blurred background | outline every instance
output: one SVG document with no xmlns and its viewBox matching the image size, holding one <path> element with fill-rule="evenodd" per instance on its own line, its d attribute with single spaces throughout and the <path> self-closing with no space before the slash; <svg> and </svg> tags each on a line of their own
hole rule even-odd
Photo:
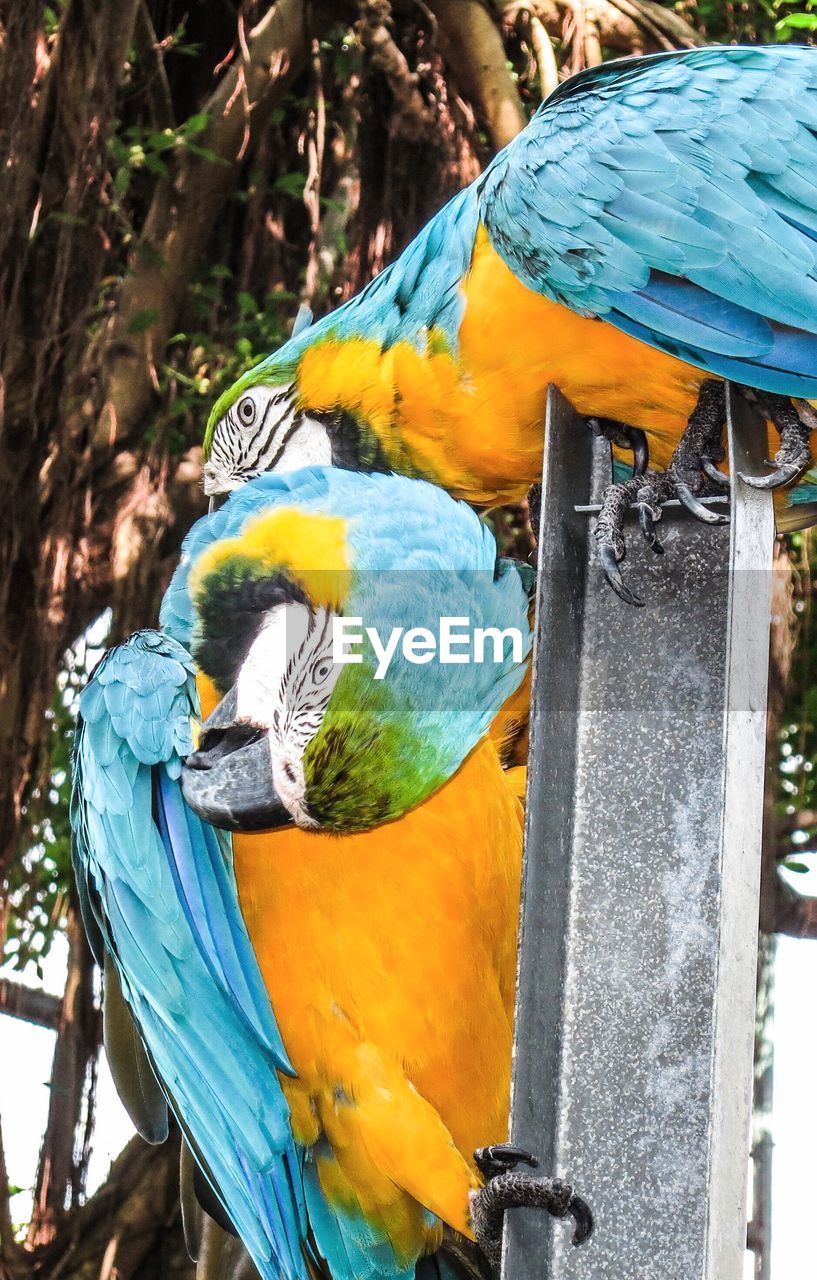
<svg viewBox="0 0 817 1280">
<path fill-rule="evenodd" d="M 285 338 L 302 301 L 321 314 L 349 296 L 400 252 L 426 219 L 520 129 L 541 99 L 563 77 L 610 57 L 718 42 L 808 42 L 817 30 L 817 3 L 621 0 L 279 0 L 273 5 L 232 0 L 0 0 L 0 876 L 0 1274 L 4 1279 L 147 1280 L 194 1274 L 180 1237 L 175 1144 L 152 1150 L 135 1137 L 114 1093 L 100 1049 L 99 983 L 80 925 L 70 877 L 68 807 L 71 736 L 78 692 L 105 645 L 153 623 L 185 531 L 202 510 L 199 444 L 210 407 L 226 385 Z M 777 564 L 758 1015 L 754 1198 L 746 1273 L 767 1280 L 807 1280 L 817 1269 L 817 1104 L 812 1080 L 817 1064 L 817 876 L 810 871 L 817 834 L 817 627 L 814 616 L 817 546 L 807 533 L 780 541 Z M 496 515 L 499 536 L 519 549 L 530 537 L 524 508 Z"/>
</svg>

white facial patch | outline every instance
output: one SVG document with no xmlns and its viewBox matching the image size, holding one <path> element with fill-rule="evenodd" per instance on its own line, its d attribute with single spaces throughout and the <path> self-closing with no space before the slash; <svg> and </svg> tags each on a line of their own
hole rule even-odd
<svg viewBox="0 0 817 1280">
<path fill-rule="evenodd" d="M 280 471 L 289 471 L 309 466 L 332 466 L 332 448 L 328 432 L 323 423 L 302 414 L 297 429 L 285 447 L 273 470 Z"/>
<path fill-rule="evenodd" d="M 319 729 L 342 666 L 332 662 L 332 614 L 323 608 L 312 612 L 304 604 L 292 603 L 271 609 L 240 670 L 237 681 L 237 718 L 267 729 L 276 792 L 299 826 L 310 828 L 316 825 L 307 813 L 304 801 L 305 785 L 303 754 Z"/>
<path fill-rule="evenodd" d="M 287 386 L 260 386 L 249 389 L 227 411 L 215 427 L 209 457 L 203 469 L 205 495 L 213 496 L 234 490 L 247 481 L 267 472 L 289 471 L 308 466 L 330 466 L 332 461 L 332 447 L 327 429 L 320 421 L 295 410 L 295 387 Z"/>
</svg>

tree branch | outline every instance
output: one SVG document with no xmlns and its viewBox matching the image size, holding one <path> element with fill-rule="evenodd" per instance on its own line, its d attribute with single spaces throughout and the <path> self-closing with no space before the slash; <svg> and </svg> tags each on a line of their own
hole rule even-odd
<svg viewBox="0 0 817 1280">
<path fill-rule="evenodd" d="M 178 1182 L 179 1150 L 178 1134 L 174 1132 L 166 1144 L 151 1147 L 135 1136 L 115 1160 L 102 1187 L 72 1216 L 69 1231 L 35 1253 L 37 1274 L 52 1280 L 100 1280 L 105 1277 L 128 1280 L 135 1276 L 175 1276 L 182 1280 L 192 1280 L 195 1268 L 187 1258 L 181 1238 Z"/>
<path fill-rule="evenodd" d="M 10 1187 L 2 1131 L 2 1122 L 0 1119 L 0 1276 L 12 1275 L 22 1251 L 15 1239 L 10 1204 Z"/>
<path fill-rule="evenodd" d="M 411 139 L 421 138 L 427 129 L 433 125 L 434 115 L 424 100 L 418 86 L 418 77 L 411 70 L 405 56 L 396 44 L 387 24 L 390 8 L 386 0 L 366 0 L 358 27 L 362 43 L 367 52 L 372 68 L 382 73 L 388 82 L 396 105 L 395 123 L 404 136 Z"/>
<path fill-rule="evenodd" d="M 238 63 L 228 69 L 204 106 L 210 124 L 197 141 L 196 153 L 184 152 L 175 173 L 159 181 L 113 317 L 93 358 L 103 369 L 105 393 L 94 435 L 96 447 L 107 457 L 116 442 L 120 447 L 139 426 L 153 394 L 153 370 L 175 328 L 186 291 L 224 205 L 235 188 L 242 161 L 265 126 L 270 115 L 310 56 L 312 37 L 318 37 L 339 17 L 338 8 L 324 1 L 309 5 L 305 0 L 278 0 L 245 38 Z M 155 315 L 155 322 L 135 334 L 134 318 Z"/>
<path fill-rule="evenodd" d="M 63 395 L 84 349 L 89 308 L 97 302 L 100 271 L 106 250 L 102 192 L 107 172 L 108 137 L 132 32 L 136 0 L 101 7 L 92 0 L 73 0 L 60 7 L 59 34 L 44 88 L 40 88 L 35 52 L 41 38 L 42 5 L 13 5 L 15 40 L 9 44 L 10 23 L 0 63 L 0 203 L 4 213 L 0 230 L 0 372 L 3 381 L 0 421 L 0 488 L 8 497 L 0 513 L 0 877 L 17 846 L 24 793 L 43 765 L 44 713 L 53 695 L 58 657 L 65 644 L 62 633 L 75 583 L 71 570 L 76 543 L 73 504 L 76 486 L 69 482 L 80 465 L 82 446 L 67 423 Z"/>
<path fill-rule="evenodd" d="M 602 47 L 625 54 L 676 48 L 696 47 L 705 43 L 702 37 L 681 17 L 652 0 L 584 0 L 583 7 L 587 21 L 597 33 Z M 494 0 L 494 5 L 505 21 L 513 23 L 519 10 L 527 9 L 539 19 L 551 37 L 562 39 L 566 21 L 572 20 L 575 7 L 572 0 Z"/>
<path fill-rule="evenodd" d="M 476 105 L 484 118 L 493 147 L 497 150 L 503 147 L 525 127 L 526 118 L 515 82 L 508 69 L 507 60 L 498 26 L 480 0 L 431 0 L 430 5 L 438 24 L 438 40 L 441 51 L 465 96 Z"/>
<path fill-rule="evenodd" d="M 817 897 L 802 895 L 780 880 L 777 889 L 775 919 L 775 932 L 802 939 L 817 939 Z"/>
<path fill-rule="evenodd" d="M 57 1030 L 60 1022 L 62 999 L 39 989 L 29 987 L 22 983 L 9 979 L 0 979 L 0 1013 L 8 1015 L 51 1030 Z"/>
<path fill-rule="evenodd" d="M 146 0 L 141 0 L 136 16 L 134 31 L 134 39 L 140 55 L 148 65 L 152 65 L 148 78 L 147 90 L 154 127 L 158 130 L 175 127 L 175 120 L 172 97 L 165 67 L 163 46 L 158 41 Z"/>
<path fill-rule="evenodd" d="M 526 8 L 520 9 L 517 19 L 517 25 L 525 41 L 531 49 L 535 58 L 538 71 L 540 94 L 543 99 L 556 89 L 559 83 L 559 72 L 551 39 L 539 17 Z"/>
<path fill-rule="evenodd" d="M 677 14 L 653 0 L 604 0 L 631 18 L 646 31 L 654 33 L 656 39 L 661 38 L 661 46 L 669 50 L 701 46 L 707 42 L 696 32 Z"/>
<path fill-rule="evenodd" d="M 69 1187 L 76 1194 L 85 1178 L 79 1155 L 84 1146 L 79 1140 L 89 1072 L 100 1043 L 99 1012 L 94 1006 L 92 980 L 93 962 L 77 907 L 69 909 L 67 934 L 69 946 L 68 968 L 50 1080 L 49 1113 L 39 1161 L 33 1208 L 27 1239 L 28 1248 L 35 1248 L 54 1239 L 64 1216 Z"/>
</svg>

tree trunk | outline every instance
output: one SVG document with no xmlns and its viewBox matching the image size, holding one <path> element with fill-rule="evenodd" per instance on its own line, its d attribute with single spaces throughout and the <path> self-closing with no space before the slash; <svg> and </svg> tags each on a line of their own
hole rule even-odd
<svg viewBox="0 0 817 1280">
<path fill-rule="evenodd" d="M 96 1061 L 101 1038 L 101 1017 L 93 998 L 93 960 L 78 911 L 73 906 L 69 912 L 67 933 L 69 946 L 68 967 L 50 1079 L 50 1097 L 48 1117 L 38 1169 L 32 1214 L 27 1237 L 27 1246 L 31 1249 L 50 1243 L 56 1236 L 70 1206 L 77 1205 L 84 1191 L 89 1152 L 88 1137 L 92 1128 Z"/>
<path fill-rule="evenodd" d="M 111 639 L 156 622 L 159 600 L 177 559 L 182 536 L 202 511 L 199 444 L 206 413 L 220 387 L 279 341 L 298 296 L 322 312 L 347 297 L 396 256 L 424 222 L 522 127 L 541 90 L 601 55 L 695 44 L 701 38 L 673 11 L 651 0 L 427 0 L 279 0 L 191 7 L 182 0 L 65 0 L 59 6 L 0 0 L 0 488 L 0 881 L 14 859 L 19 880 L 42 851 L 27 804 L 32 794 L 65 796 L 52 775 L 47 716 L 66 651 L 105 608 L 112 607 Z M 83 1205 L 98 1028 L 91 963 L 74 910 L 43 927 L 69 932 L 69 975 L 62 1003 L 0 982 L 0 1009 L 57 1028 L 49 1115 L 26 1246 L 12 1241 L 6 1173 L 0 1134 L 0 1272 L 6 1279 L 149 1280 L 194 1276 L 180 1238 L 176 1141 L 154 1150 L 135 1139 L 117 1160 L 105 1185 Z M 19 907 L 0 899 L 0 924 Z"/>
</svg>

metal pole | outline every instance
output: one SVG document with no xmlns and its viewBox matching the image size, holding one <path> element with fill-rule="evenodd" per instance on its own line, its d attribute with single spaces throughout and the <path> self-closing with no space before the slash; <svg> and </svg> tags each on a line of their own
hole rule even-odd
<svg viewBox="0 0 817 1280">
<path fill-rule="evenodd" d="M 581 1251 L 570 1248 L 568 1230 L 529 1210 L 507 1214 L 504 1273 L 510 1280 L 574 1277 L 578 1280 L 740 1280 L 745 1240 L 771 567 L 774 525 L 771 498 L 733 480 L 730 528 L 701 526 L 680 509 L 666 509 L 661 528 L 667 554 L 655 558 L 633 529 L 626 573 L 647 603 L 642 611 L 626 606 L 610 592 L 592 560 L 592 520 L 578 508 L 598 498 L 610 475 L 609 447 L 597 440 L 554 388 L 549 397 L 543 479 L 534 686 L 510 1140 L 537 1152 L 543 1171 L 569 1177 L 596 1211 L 596 1236 Z M 731 471 L 761 468 L 766 428 L 739 397 L 729 394 Z"/>
</svg>

